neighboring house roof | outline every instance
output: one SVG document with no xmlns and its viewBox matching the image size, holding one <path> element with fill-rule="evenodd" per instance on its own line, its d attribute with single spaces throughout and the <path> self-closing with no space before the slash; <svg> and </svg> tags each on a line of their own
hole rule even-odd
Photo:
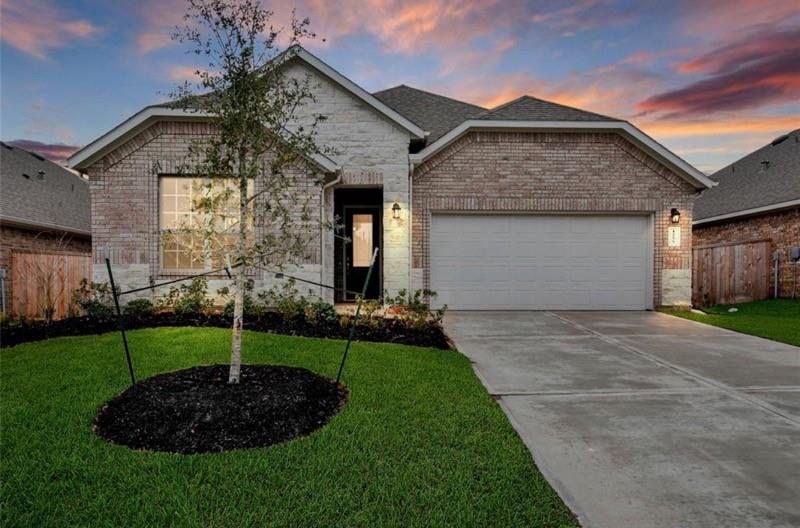
<svg viewBox="0 0 800 528">
<path fill-rule="evenodd" d="M 693 215 L 695 224 L 699 224 L 728 219 L 791 207 L 800 206 L 800 128 L 775 140 L 711 175 L 712 179 L 719 182 L 718 186 L 703 193 L 695 202 Z"/>
<path fill-rule="evenodd" d="M 170 119 L 184 119 L 189 120 L 208 119 L 210 115 L 200 112 L 176 108 L 173 101 L 159 105 L 147 106 L 110 131 L 73 154 L 68 161 L 69 166 L 82 171 L 116 146 L 139 132 L 157 120 Z M 425 131 L 406 117 L 389 107 L 359 86 L 332 68 L 300 46 L 292 46 L 277 59 L 286 61 L 299 60 L 319 72 L 385 117 L 405 130 L 418 139 L 423 139 L 426 135 Z M 328 157 L 319 154 L 312 157 L 312 161 L 325 170 L 331 172 L 338 170 L 338 165 Z"/>
<path fill-rule="evenodd" d="M 618 119 L 571 107 L 539 99 L 526 95 L 487 111 L 477 118 L 484 120 L 514 121 L 618 121 Z"/>
<path fill-rule="evenodd" d="M 84 235 L 91 235 L 91 216 L 89 186 L 85 179 L 37 154 L 0 142 L 0 221 L 5 224 L 44 230 L 59 230 Z"/>
<path fill-rule="evenodd" d="M 434 141 L 469 118 L 476 117 L 487 112 L 485 108 L 433 93 L 403 85 L 372 93 L 376 98 L 406 117 L 425 130 L 429 132 L 428 143 Z"/>
</svg>

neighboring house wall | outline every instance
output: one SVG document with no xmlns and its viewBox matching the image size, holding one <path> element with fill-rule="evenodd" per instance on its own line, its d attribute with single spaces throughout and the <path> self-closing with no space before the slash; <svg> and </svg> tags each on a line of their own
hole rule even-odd
<svg viewBox="0 0 800 528">
<path fill-rule="evenodd" d="M 91 239 L 83 236 L 45 231 L 37 231 L 2 225 L 0 231 L 0 267 L 6 271 L 9 280 L 12 260 L 12 252 L 17 251 L 59 254 L 68 253 L 89 255 L 91 251 Z M 10 306 L 13 293 L 13 284 L 8 280 L 6 288 L 6 305 Z"/>
<path fill-rule="evenodd" d="M 94 164 L 87 171 L 91 186 L 95 281 L 108 281 L 103 259 L 104 247 L 110 247 L 114 271 L 123 288 L 143 286 L 167 277 L 159 272 L 158 175 L 175 173 L 187 156 L 189 145 L 213 132 L 208 124 L 200 122 L 160 121 L 149 127 Z M 306 122 L 313 113 L 328 117 L 318 127 L 318 143 L 334 150 L 330 155 L 342 168 L 342 185 L 384 186 L 384 225 L 383 248 L 384 288 L 394 291 L 408 286 L 409 268 L 409 237 L 407 223 L 399 226 L 388 221 L 391 216 L 391 204 L 396 200 L 408 211 L 408 156 L 409 134 L 387 120 L 349 93 L 313 70 L 295 64 L 290 66 L 290 75 L 309 75 L 315 98 L 313 106 L 304 109 Z M 317 240 L 309 246 L 310 254 L 302 266 L 292 272 L 315 282 L 333 283 L 333 233 L 325 232 L 323 249 Z M 333 190 L 329 189 L 324 198 L 326 219 L 333 221 Z M 268 288 L 274 283 L 266 273 L 256 271 L 257 287 Z M 330 301 L 333 297 L 328 290 L 298 286 L 301 293 L 317 293 Z M 321 191 L 317 186 L 312 197 L 312 210 L 320 212 Z M 228 280 L 210 280 L 209 292 L 228 284 Z M 321 269 L 321 257 L 324 258 L 324 274 Z M 309 236 L 318 238 L 318 231 Z"/>
<path fill-rule="evenodd" d="M 654 305 L 686 305 L 691 303 L 691 235 L 692 205 L 697 193 L 689 184 L 618 135 L 609 133 L 549 133 L 471 132 L 415 169 L 412 185 L 413 219 L 413 267 L 414 287 L 430 287 L 429 236 L 432 211 L 555 212 L 652 212 L 655 221 L 653 285 Z M 682 238 L 680 248 L 667 247 L 667 229 L 671 207 L 681 211 Z"/>
<path fill-rule="evenodd" d="M 790 210 L 705 225 L 701 224 L 693 228 L 693 246 L 707 246 L 759 240 L 770 240 L 772 244 L 772 251 L 779 251 L 779 297 L 790 297 L 795 290 L 795 295 L 800 295 L 800 285 L 794 286 L 795 275 L 800 279 L 800 266 L 789 261 L 788 256 L 789 248 L 793 246 L 800 246 L 800 207 Z M 774 286 L 774 276 L 772 271 L 769 278 L 769 290 L 771 296 Z M 769 269 L 774 270 L 771 264 Z"/>
</svg>

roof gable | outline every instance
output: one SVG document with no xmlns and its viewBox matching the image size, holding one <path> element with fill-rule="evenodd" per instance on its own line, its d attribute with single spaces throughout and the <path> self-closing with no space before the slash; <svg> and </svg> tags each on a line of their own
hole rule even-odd
<svg viewBox="0 0 800 528">
<path fill-rule="evenodd" d="M 587 121 L 542 121 L 469 119 L 417 153 L 409 155 L 412 165 L 417 166 L 423 163 L 444 148 L 472 130 L 515 131 L 595 132 L 615 132 L 624 137 L 650 156 L 698 189 L 711 188 L 717 184 L 684 160 L 628 122 L 609 120 Z"/>
<path fill-rule="evenodd" d="M 209 119 L 211 115 L 201 112 L 177 107 L 174 101 L 159 105 L 148 106 L 73 154 L 68 161 L 69 166 L 81 170 L 85 169 L 98 159 L 121 143 L 132 137 L 157 120 L 175 119 L 180 120 Z M 423 139 L 426 135 L 425 131 L 410 120 L 389 107 L 300 46 L 293 46 L 275 60 L 290 61 L 299 60 L 320 73 L 361 101 L 388 120 L 394 123 L 416 138 Z M 338 170 L 335 162 L 319 154 L 311 160 L 327 171 Z"/>
<path fill-rule="evenodd" d="M 711 175 L 711 179 L 719 182 L 718 186 L 705 192 L 696 200 L 694 208 L 694 219 L 698 221 L 711 219 L 721 216 L 729 218 L 752 212 L 768 209 L 772 206 L 780 207 L 784 204 L 800 200 L 800 128 L 780 137 Z"/>
</svg>

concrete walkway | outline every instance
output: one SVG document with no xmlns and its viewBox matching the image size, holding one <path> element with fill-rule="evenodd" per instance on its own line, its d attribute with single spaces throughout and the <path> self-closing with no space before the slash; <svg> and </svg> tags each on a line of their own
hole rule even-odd
<svg viewBox="0 0 800 528">
<path fill-rule="evenodd" d="M 584 527 L 800 527 L 800 348 L 790 346 L 652 312 L 450 312 L 444 325 L 460 351 L 469 357 L 488 391 L 498 396 L 500 404 L 531 451 L 541 471 L 578 516 Z"/>
</svg>

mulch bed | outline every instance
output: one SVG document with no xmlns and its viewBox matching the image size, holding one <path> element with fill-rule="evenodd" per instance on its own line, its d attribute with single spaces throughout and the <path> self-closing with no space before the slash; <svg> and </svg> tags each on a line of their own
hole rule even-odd
<svg viewBox="0 0 800 528">
<path fill-rule="evenodd" d="M 307 435 L 325 425 L 346 403 L 349 394 L 345 387 L 303 368 L 266 365 L 243 365 L 239 385 L 227 384 L 229 365 L 214 365 L 197 367 L 159 375 L 142 380 L 102 406 L 94 420 L 94 432 L 108 441 L 135 449 L 181 453 L 185 454 L 216 452 L 273 445 Z"/>
<path fill-rule="evenodd" d="M 117 330 L 116 318 L 98 319 L 87 317 L 73 317 L 47 323 L 36 321 L 19 324 L 3 325 L 0 329 L 0 347 L 4 348 L 24 343 L 59 337 L 100 334 Z M 450 349 L 451 345 L 439 324 L 430 324 L 419 327 L 412 327 L 396 319 L 381 319 L 375 324 L 359 324 L 356 341 L 386 342 L 444 349 Z M 259 317 L 245 317 L 244 329 L 278 334 L 337 339 L 347 339 L 349 328 L 343 327 L 337 322 L 320 322 L 307 320 L 303 317 L 288 319 L 277 313 L 271 312 Z M 231 328 L 231 319 L 217 314 L 178 314 L 166 312 L 140 317 L 125 317 L 125 324 L 128 329 L 188 326 L 195 327 L 214 327 Z"/>
</svg>

